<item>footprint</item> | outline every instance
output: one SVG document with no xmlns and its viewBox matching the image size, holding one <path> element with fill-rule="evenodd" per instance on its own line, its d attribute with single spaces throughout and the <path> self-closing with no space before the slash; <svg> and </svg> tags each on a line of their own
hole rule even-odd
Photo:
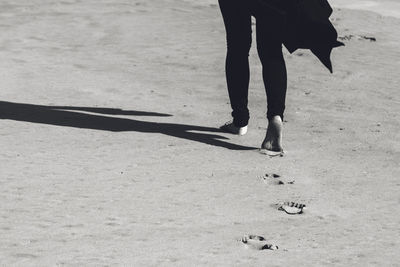
<svg viewBox="0 0 400 267">
<path fill-rule="evenodd" d="M 262 178 L 264 182 L 264 183 L 269 184 L 281 185 L 288 184 L 294 184 L 295 181 L 294 180 L 288 181 L 284 181 L 283 179 L 279 179 L 282 177 L 280 175 L 273 173 L 274 174 L 270 174 L 266 173 Z"/>
<path fill-rule="evenodd" d="M 297 52 L 293 54 L 296 56 L 300 56 L 298 57 L 306 56 L 307 58 L 308 54 L 301 52 Z"/>
<path fill-rule="evenodd" d="M 369 40 L 371 42 L 375 42 L 378 40 L 375 37 L 371 36 L 358 35 L 354 35 L 350 34 L 351 35 L 347 35 L 338 37 L 339 40 L 344 40 L 342 41 L 349 40 L 353 40 L 351 39 L 356 38 L 358 40 Z"/>
<path fill-rule="evenodd" d="M 297 214 L 302 214 L 304 209 L 305 209 L 306 205 L 305 204 L 301 204 L 293 202 L 286 202 L 278 206 L 278 210 L 284 211 L 288 214 L 292 215 Z"/>
<path fill-rule="evenodd" d="M 241 241 L 246 247 L 247 248 L 255 249 L 256 250 L 277 250 L 278 248 L 278 246 L 267 243 L 266 239 L 264 237 L 255 235 L 246 235 L 242 237 Z"/>
<path fill-rule="evenodd" d="M 261 148 L 258 150 L 260 154 L 266 155 L 270 157 L 270 158 L 277 157 L 283 157 L 285 153 L 283 152 L 285 151 L 273 151 Z"/>
</svg>

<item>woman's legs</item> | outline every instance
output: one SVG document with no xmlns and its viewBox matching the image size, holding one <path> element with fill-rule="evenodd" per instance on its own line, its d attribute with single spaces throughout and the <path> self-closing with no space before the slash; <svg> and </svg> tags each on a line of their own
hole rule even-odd
<svg viewBox="0 0 400 267">
<path fill-rule="evenodd" d="M 247 126 L 249 119 L 249 111 L 247 107 L 248 101 L 249 73 L 249 63 L 248 58 L 251 45 L 251 16 L 246 0 L 219 0 L 219 3 L 226 30 L 227 47 L 226 66 L 225 65 L 227 85 L 232 111 L 233 122 L 234 126 L 239 127 Z"/>
<path fill-rule="evenodd" d="M 259 5 L 259 1 L 247 0 L 219 0 L 220 7 L 224 20 L 227 36 L 226 76 L 229 95 L 232 109 L 233 123 L 232 127 L 236 130 L 248 124 L 249 116 L 249 112 L 247 107 L 248 101 L 249 73 L 249 63 L 248 58 L 251 45 L 251 15 L 255 16 L 257 20 L 257 48 L 263 68 L 263 77 L 267 98 L 267 105 L 268 109 L 267 116 L 269 123 L 266 137 L 261 147 L 269 150 L 282 151 L 281 141 L 282 135 L 282 122 L 285 106 L 285 102 L 287 83 L 286 67 L 282 52 L 282 43 L 279 31 L 275 28 L 277 23 L 271 20 L 271 13 L 267 10 L 263 11 L 263 6 Z"/>
</svg>

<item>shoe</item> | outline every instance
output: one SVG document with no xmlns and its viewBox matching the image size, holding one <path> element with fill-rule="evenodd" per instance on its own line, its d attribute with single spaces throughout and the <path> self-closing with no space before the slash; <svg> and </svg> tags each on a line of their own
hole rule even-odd
<svg viewBox="0 0 400 267">
<path fill-rule="evenodd" d="M 247 132 L 247 125 L 242 127 L 237 127 L 232 123 L 234 122 L 230 121 L 224 124 L 224 125 L 220 127 L 220 129 L 226 132 L 231 133 L 237 135 L 245 135 Z"/>
</svg>

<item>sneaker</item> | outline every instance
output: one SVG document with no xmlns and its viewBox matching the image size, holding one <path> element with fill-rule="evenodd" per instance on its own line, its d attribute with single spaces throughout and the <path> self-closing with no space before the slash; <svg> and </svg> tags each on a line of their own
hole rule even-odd
<svg viewBox="0 0 400 267">
<path fill-rule="evenodd" d="M 230 121 L 224 124 L 224 125 L 220 127 L 220 129 L 226 132 L 238 135 L 245 135 L 247 132 L 247 125 L 242 127 L 237 127 L 232 123 L 234 122 Z"/>
</svg>

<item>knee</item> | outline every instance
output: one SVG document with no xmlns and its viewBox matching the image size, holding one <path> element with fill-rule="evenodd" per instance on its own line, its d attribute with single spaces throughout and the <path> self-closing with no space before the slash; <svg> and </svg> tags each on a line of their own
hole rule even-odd
<svg viewBox="0 0 400 267">
<path fill-rule="evenodd" d="M 238 55 L 244 56 L 248 56 L 252 44 L 251 35 L 249 37 L 245 38 L 228 38 L 227 41 L 227 47 L 228 53 L 230 53 L 240 56 Z"/>
<path fill-rule="evenodd" d="M 282 60 L 283 58 L 282 48 L 282 44 L 278 42 L 276 43 L 270 43 L 266 44 L 260 43 L 257 44 L 257 48 L 258 54 L 261 60 Z"/>
</svg>

